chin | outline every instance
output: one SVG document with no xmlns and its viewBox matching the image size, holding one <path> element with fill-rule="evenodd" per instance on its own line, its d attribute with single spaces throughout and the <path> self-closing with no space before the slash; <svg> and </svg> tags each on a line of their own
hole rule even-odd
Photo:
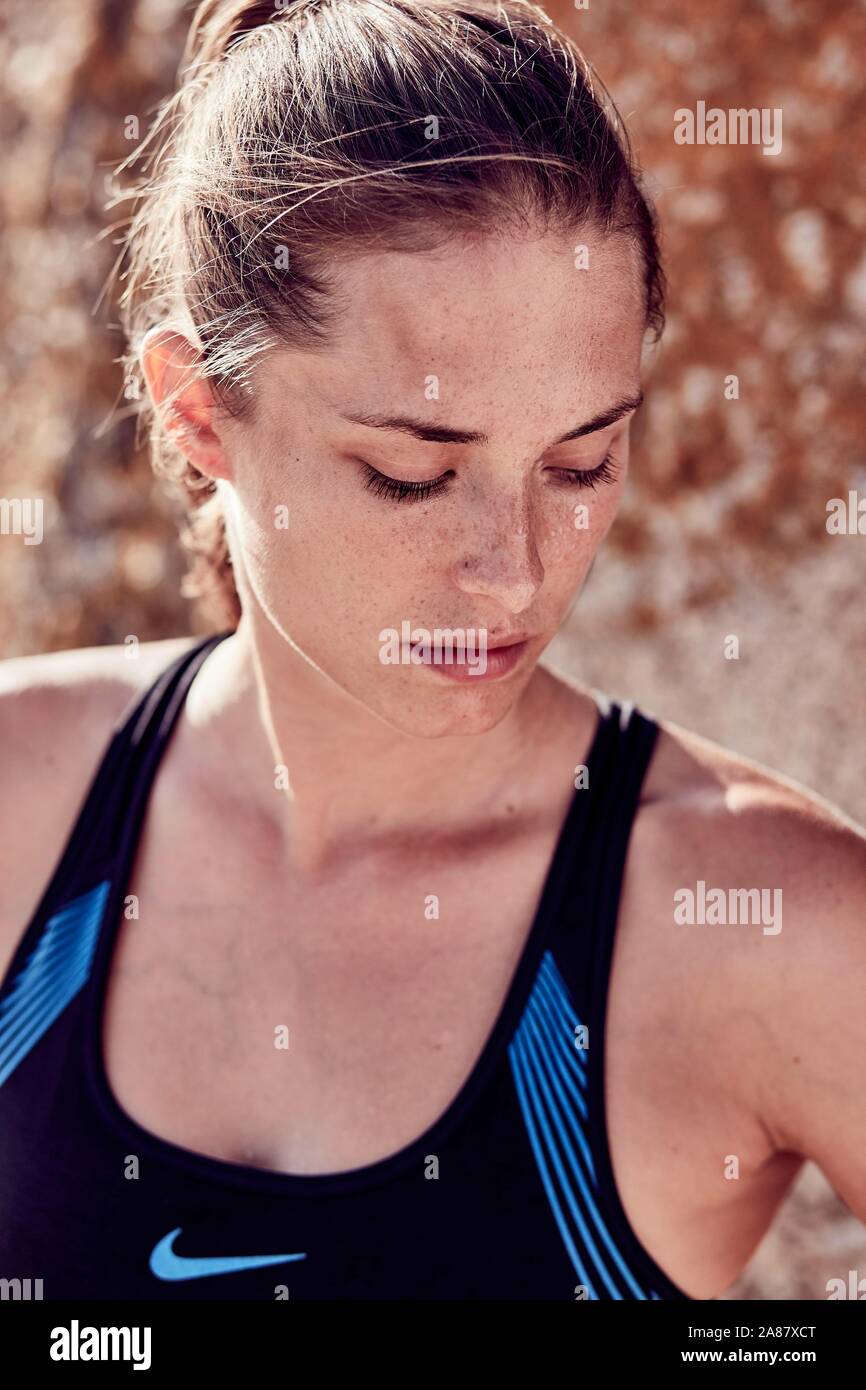
<svg viewBox="0 0 866 1390">
<path fill-rule="evenodd" d="M 379 718 L 402 733 L 415 737 L 429 739 L 478 735 L 494 729 L 508 714 L 515 705 L 527 683 L 525 679 L 519 682 L 501 682 L 474 690 L 464 685 L 424 692 L 422 696 L 416 691 L 386 705 L 381 702 L 369 706 Z"/>
</svg>

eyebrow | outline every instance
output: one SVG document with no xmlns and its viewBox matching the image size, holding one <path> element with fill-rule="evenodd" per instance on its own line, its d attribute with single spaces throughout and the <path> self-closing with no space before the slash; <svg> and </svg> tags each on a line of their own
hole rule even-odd
<svg viewBox="0 0 866 1390">
<path fill-rule="evenodd" d="M 349 413 L 339 416 L 344 420 L 370 428 L 406 433 L 424 442 L 485 445 L 490 442 L 488 436 L 480 432 L 455 429 L 444 426 L 431 425 L 408 417 L 358 413 Z M 600 431 L 637 409 L 643 402 L 645 394 L 641 391 L 635 396 L 621 399 L 604 411 L 560 437 L 550 447 Z"/>
</svg>

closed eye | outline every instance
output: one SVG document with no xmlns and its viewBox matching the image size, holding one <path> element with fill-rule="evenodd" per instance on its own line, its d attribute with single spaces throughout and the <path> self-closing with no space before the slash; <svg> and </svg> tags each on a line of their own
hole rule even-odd
<svg viewBox="0 0 866 1390">
<path fill-rule="evenodd" d="M 438 495 L 445 491 L 455 471 L 449 469 L 435 479 L 416 481 L 397 479 L 381 473 L 363 460 L 358 460 L 361 464 L 365 478 L 365 487 L 377 496 L 386 497 L 396 501 L 421 501 Z M 591 469 L 570 469 L 554 468 L 547 470 L 556 474 L 559 482 L 566 486 L 588 487 L 594 489 L 601 483 L 612 483 L 619 474 L 611 450 L 600 464 Z"/>
<path fill-rule="evenodd" d="M 600 464 L 591 469 L 552 469 L 566 486 L 574 486 L 595 488 L 600 483 L 612 483 L 618 475 L 618 470 L 613 458 L 613 454 L 611 450 Z"/>
<path fill-rule="evenodd" d="M 366 488 L 378 496 L 385 496 L 398 501 L 411 500 L 421 500 L 436 495 L 444 490 L 449 478 L 453 476 L 453 470 L 448 470 L 436 479 L 419 481 L 411 481 L 395 479 L 381 473 L 365 462 L 362 465 L 366 480 Z"/>
</svg>

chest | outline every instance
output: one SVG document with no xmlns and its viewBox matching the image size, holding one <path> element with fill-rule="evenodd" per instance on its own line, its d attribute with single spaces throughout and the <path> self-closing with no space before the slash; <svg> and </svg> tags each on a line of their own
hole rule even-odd
<svg viewBox="0 0 866 1390">
<path fill-rule="evenodd" d="M 150 825 L 126 891 L 133 915 L 120 923 L 110 964 L 102 1026 L 104 1068 L 115 1097 L 132 1117 L 156 1134 L 217 1157 L 298 1174 L 362 1167 L 399 1150 L 433 1123 L 457 1094 L 479 1057 L 510 989 L 536 911 L 556 831 L 505 837 L 471 861 L 441 845 L 335 867 L 314 883 L 295 881 L 239 852 L 237 845 L 207 846 L 179 860 L 158 825 Z"/>
<path fill-rule="evenodd" d="M 532 833 L 504 837 L 471 858 L 440 845 L 337 868 L 315 885 L 293 883 L 230 842 L 179 857 L 158 824 L 146 833 L 128 889 L 133 915 L 121 921 L 110 967 L 103 1021 L 103 1062 L 116 1100 L 138 1123 L 164 1139 L 227 1161 L 299 1174 L 339 1171 L 373 1164 L 413 1141 L 440 1117 L 471 1073 L 506 998 L 536 911 L 557 832 L 555 822 Z M 611 1155 L 618 1190 L 635 1230 L 675 1278 L 710 1277 L 694 1231 L 703 1227 L 715 1258 L 731 1234 L 732 1190 L 721 1189 L 713 1156 L 747 1140 L 736 1114 L 718 1115 L 710 1034 L 682 1018 L 683 965 L 672 970 L 664 940 L 646 919 L 648 866 L 637 833 L 621 907 L 611 976 L 603 1074 Z"/>
</svg>

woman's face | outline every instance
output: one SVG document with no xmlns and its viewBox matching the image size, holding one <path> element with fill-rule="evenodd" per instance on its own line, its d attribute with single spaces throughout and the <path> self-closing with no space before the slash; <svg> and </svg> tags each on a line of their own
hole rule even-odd
<svg viewBox="0 0 866 1390">
<path fill-rule="evenodd" d="M 496 725 L 516 701 L 579 591 L 619 505 L 627 473 L 630 412 L 639 398 L 644 312 L 639 255 L 625 240 L 586 233 L 571 240 L 481 241 L 434 253 L 387 253 L 346 262 L 337 284 L 345 301 L 337 339 L 324 354 L 285 350 L 265 358 L 256 375 L 256 421 L 230 424 L 222 435 L 229 478 L 220 484 L 234 549 L 265 612 L 315 666 L 390 725 L 420 737 L 481 732 Z M 521 642 L 517 651 L 496 653 L 497 646 Z"/>
</svg>

